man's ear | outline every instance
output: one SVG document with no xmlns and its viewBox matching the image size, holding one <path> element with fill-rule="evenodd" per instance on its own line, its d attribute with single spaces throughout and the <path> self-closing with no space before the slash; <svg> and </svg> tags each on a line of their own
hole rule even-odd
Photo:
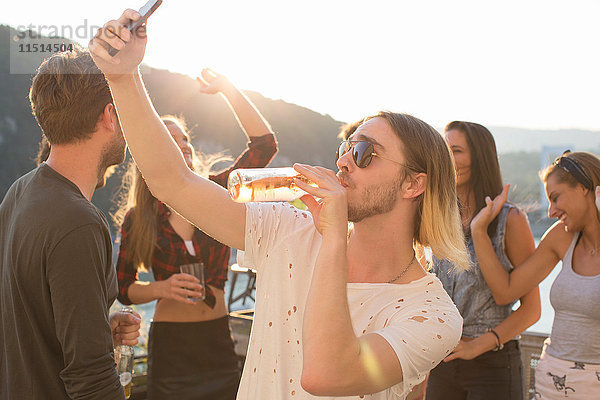
<svg viewBox="0 0 600 400">
<path fill-rule="evenodd" d="M 116 117 L 116 112 L 113 103 L 108 103 L 104 108 L 102 113 L 99 118 L 99 123 L 105 128 L 112 131 L 116 131 L 117 129 L 116 124 L 118 123 Z"/>
<path fill-rule="evenodd" d="M 416 173 L 408 176 L 404 183 L 404 192 L 403 197 L 409 199 L 415 199 L 419 196 L 425 191 L 427 183 L 427 175 L 424 173 Z"/>
</svg>

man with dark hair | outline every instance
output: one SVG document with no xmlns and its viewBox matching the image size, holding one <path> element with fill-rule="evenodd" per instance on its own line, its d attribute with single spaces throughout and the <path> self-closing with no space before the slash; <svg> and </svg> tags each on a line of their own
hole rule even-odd
<svg viewBox="0 0 600 400">
<path fill-rule="evenodd" d="M 106 168 L 124 161 L 125 144 L 108 85 L 87 51 L 77 49 L 72 52 L 55 54 L 41 64 L 33 80 L 29 96 L 34 116 L 51 146 L 47 160 L 12 184 L 0 206 L 0 313 L 0 399 L 124 399 L 124 393 L 116 371 L 112 353 L 113 345 L 137 343 L 140 318 L 136 314 L 118 313 L 109 316 L 109 308 L 117 296 L 116 274 L 112 264 L 112 243 L 105 217 L 90 201 L 95 189 L 104 185 Z"/>
</svg>

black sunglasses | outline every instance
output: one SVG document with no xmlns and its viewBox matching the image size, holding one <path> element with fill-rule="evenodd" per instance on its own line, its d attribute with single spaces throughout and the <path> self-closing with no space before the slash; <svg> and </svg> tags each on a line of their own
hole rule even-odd
<svg viewBox="0 0 600 400">
<path fill-rule="evenodd" d="M 355 141 L 351 140 L 345 140 L 341 142 L 336 154 L 336 160 L 338 159 L 352 149 L 352 157 L 358 168 L 366 168 L 371 162 L 374 156 L 393 162 L 414 171 L 412 168 L 404 164 L 394 160 L 386 158 L 374 152 L 374 147 L 371 142 L 360 140 Z"/>
<path fill-rule="evenodd" d="M 586 188 L 590 190 L 594 191 L 594 187 L 592 179 L 588 175 L 580 164 L 574 159 L 567 156 L 571 151 L 567 149 L 564 153 L 553 162 L 553 165 L 562 169 L 570 174 L 576 180 Z"/>
</svg>

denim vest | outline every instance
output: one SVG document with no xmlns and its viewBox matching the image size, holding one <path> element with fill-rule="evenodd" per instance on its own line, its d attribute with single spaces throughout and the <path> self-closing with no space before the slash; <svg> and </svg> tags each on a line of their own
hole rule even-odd
<svg viewBox="0 0 600 400">
<path fill-rule="evenodd" d="M 514 302 L 507 305 L 500 306 L 495 303 L 491 292 L 483 276 L 475 255 L 473 240 L 469 238 L 467 242 L 467 250 L 473 265 L 469 270 L 463 271 L 453 269 L 453 264 L 446 260 L 440 260 L 433 256 L 433 271 L 441 281 L 445 289 L 455 304 L 463 318 L 463 337 L 477 337 L 485 333 L 487 328 L 493 328 L 499 324 L 511 314 Z M 496 232 L 492 239 L 492 243 L 496 254 L 501 264 L 508 272 L 514 268 L 505 253 L 504 240 L 505 236 L 507 215 L 513 205 L 505 204 L 499 214 Z"/>
</svg>

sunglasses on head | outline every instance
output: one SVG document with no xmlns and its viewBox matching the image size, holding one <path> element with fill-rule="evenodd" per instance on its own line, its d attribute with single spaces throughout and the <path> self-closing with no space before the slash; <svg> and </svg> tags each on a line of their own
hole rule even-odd
<svg viewBox="0 0 600 400">
<path fill-rule="evenodd" d="M 572 151 L 566 150 L 563 154 L 554 161 L 553 164 L 567 172 L 576 180 L 586 188 L 593 191 L 594 189 L 593 181 L 585 171 L 581 165 L 574 159 L 567 156 Z"/>
<path fill-rule="evenodd" d="M 372 143 L 364 140 L 345 140 L 341 142 L 336 154 L 336 160 L 338 159 L 348 152 L 352 150 L 352 158 L 357 167 L 362 168 L 366 168 L 371 162 L 374 156 L 378 157 L 385 160 L 390 161 L 405 167 L 413 171 L 413 169 L 400 162 L 386 158 L 374 152 L 374 147 Z"/>
</svg>

